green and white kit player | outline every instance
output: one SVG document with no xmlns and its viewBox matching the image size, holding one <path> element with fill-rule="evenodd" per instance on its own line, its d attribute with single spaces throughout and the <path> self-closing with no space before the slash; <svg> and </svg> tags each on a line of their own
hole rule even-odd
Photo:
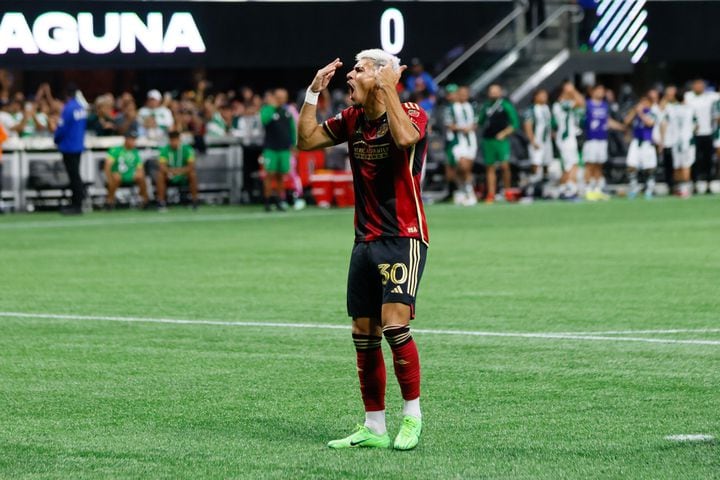
<svg viewBox="0 0 720 480">
<path fill-rule="evenodd" d="M 459 187 L 454 196 L 454 203 L 468 206 L 478 203 L 474 191 L 472 176 L 472 167 L 477 155 L 477 120 L 474 108 L 469 101 L 470 93 L 468 86 L 460 86 L 452 97 L 452 101 L 445 110 L 446 146 L 449 167 L 457 171 L 457 182 Z"/>
<path fill-rule="evenodd" d="M 197 208 L 198 200 L 198 184 L 195 163 L 195 154 L 194 150 L 190 145 L 181 143 L 179 131 L 171 131 L 169 134 L 169 144 L 160 148 L 158 158 L 159 165 L 160 169 L 156 180 L 157 188 L 157 197 L 160 210 L 164 211 L 166 207 L 166 192 L 167 184 L 176 185 L 189 185 L 193 203 L 193 208 Z"/>
<path fill-rule="evenodd" d="M 533 102 L 529 108 L 524 112 L 524 130 L 529 142 L 529 146 L 528 150 L 531 163 L 531 173 L 530 184 L 534 190 L 541 184 L 543 177 L 543 168 L 549 166 L 553 158 L 553 148 L 551 134 L 553 126 L 552 115 L 548 103 L 548 94 L 546 90 L 540 89 L 535 92 L 533 96 Z"/>
<path fill-rule="evenodd" d="M 118 187 L 122 185 L 136 184 L 139 188 L 144 207 L 148 202 L 148 197 L 143 164 L 138 149 L 136 148 L 137 132 L 133 131 L 129 131 L 125 136 L 125 141 L 123 145 L 111 148 L 108 152 L 105 160 L 104 169 L 107 181 L 107 191 L 106 206 L 110 208 L 114 207 L 115 201 L 115 193 Z"/>
<path fill-rule="evenodd" d="M 578 190 L 576 185 L 578 164 L 580 160 L 577 136 L 581 133 L 580 122 L 584 115 L 585 100 L 570 81 L 563 84 L 561 94 L 553 105 L 552 112 L 555 124 L 557 128 L 555 139 L 558 148 L 563 173 L 560 182 L 560 198 L 576 198 Z"/>
</svg>

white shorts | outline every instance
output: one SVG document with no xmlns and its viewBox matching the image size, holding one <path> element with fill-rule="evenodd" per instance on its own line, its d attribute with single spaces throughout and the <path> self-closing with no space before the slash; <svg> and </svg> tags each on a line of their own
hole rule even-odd
<svg viewBox="0 0 720 480">
<path fill-rule="evenodd" d="M 553 150 L 551 140 L 547 140 L 544 144 L 540 144 L 538 149 L 534 148 L 531 143 L 528 150 L 530 158 L 531 164 L 535 166 L 548 166 L 553 159 Z"/>
<path fill-rule="evenodd" d="M 579 155 L 577 141 L 576 137 L 571 137 L 564 140 L 557 140 L 556 142 L 560 155 L 563 171 L 567 171 L 578 164 L 579 160 Z"/>
<path fill-rule="evenodd" d="M 594 164 L 603 164 L 607 162 L 608 158 L 608 140 L 586 140 L 583 146 L 582 153 L 584 162 Z"/>
<path fill-rule="evenodd" d="M 452 147 L 452 153 L 456 161 L 463 159 L 470 159 L 471 161 L 475 161 L 477 154 L 477 142 L 475 134 L 473 133 L 468 135 L 458 135 L 458 143 Z"/>
<path fill-rule="evenodd" d="M 627 167 L 642 170 L 657 168 L 657 153 L 654 145 L 650 142 L 646 141 L 641 144 L 637 139 L 633 139 L 629 147 L 627 157 Z"/>
<path fill-rule="evenodd" d="M 695 151 L 696 153 L 695 145 L 686 145 L 681 149 L 677 146 L 672 146 L 673 166 L 674 169 L 685 168 L 690 168 L 695 162 Z"/>
<path fill-rule="evenodd" d="M 461 159 L 470 159 L 471 161 L 475 161 L 477 154 L 477 146 L 458 144 L 452 148 L 452 153 L 457 162 Z"/>
</svg>

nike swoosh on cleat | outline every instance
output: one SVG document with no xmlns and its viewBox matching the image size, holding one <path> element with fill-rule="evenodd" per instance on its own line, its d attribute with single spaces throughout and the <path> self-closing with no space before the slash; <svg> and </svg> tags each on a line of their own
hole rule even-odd
<svg viewBox="0 0 720 480">
<path fill-rule="evenodd" d="M 362 440 L 357 442 L 351 441 L 350 444 L 352 446 L 356 446 L 361 444 L 371 439 L 364 439 Z"/>
</svg>

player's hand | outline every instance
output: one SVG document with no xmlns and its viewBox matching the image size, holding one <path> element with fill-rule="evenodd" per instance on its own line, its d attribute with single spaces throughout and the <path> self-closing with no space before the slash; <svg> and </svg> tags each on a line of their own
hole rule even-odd
<svg viewBox="0 0 720 480">
<path fill-rule="evenodd" d="M 531 142 L 532 147 L 536 150 L 539 150 L 540 149 L 540 145 L 539 144 L 535 142 Z"/>
<path fill-rule="evenodd" d="M 327 87 L 330 81 L 336 72 L 343 64 L 338 57 L 326 66 L 317 71 L 316 75 L 311 83 L 310 88 L 313 92 L 318 93 Z"/>
<path fill-rule="evenodd" d="M 387 88 L 391 88 L 394 90 L 403 72 L 407 69 L 406 65 L 401 65 L 398 72 L 394 71 L 391 65 L 385 65 L 378 69 L 375 74 L 376 84 L 376 88 L 380 89 Z"/>
</svg>

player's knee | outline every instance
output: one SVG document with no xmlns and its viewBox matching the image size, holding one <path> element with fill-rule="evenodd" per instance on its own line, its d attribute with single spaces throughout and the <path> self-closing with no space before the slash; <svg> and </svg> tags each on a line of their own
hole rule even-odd
<svg viewBox="0 0 720 480">
<path fill-rule="evenodd" d="M 110 186 L 115 186 L 119 185 L 121 179 L 120 174 L 116 173 L 112 173 L 107 179 L 109 187 Z"/>
<path fill-rule="evenodd" d="M 377 319 L 366 317 L 360 317 L 358 318 L 354 318 L 352 322 L 352 333 L 355 335 L 371 335 L 379 337 L 383 336 L 382 335 L 382 329 Z"/>
</svg>

